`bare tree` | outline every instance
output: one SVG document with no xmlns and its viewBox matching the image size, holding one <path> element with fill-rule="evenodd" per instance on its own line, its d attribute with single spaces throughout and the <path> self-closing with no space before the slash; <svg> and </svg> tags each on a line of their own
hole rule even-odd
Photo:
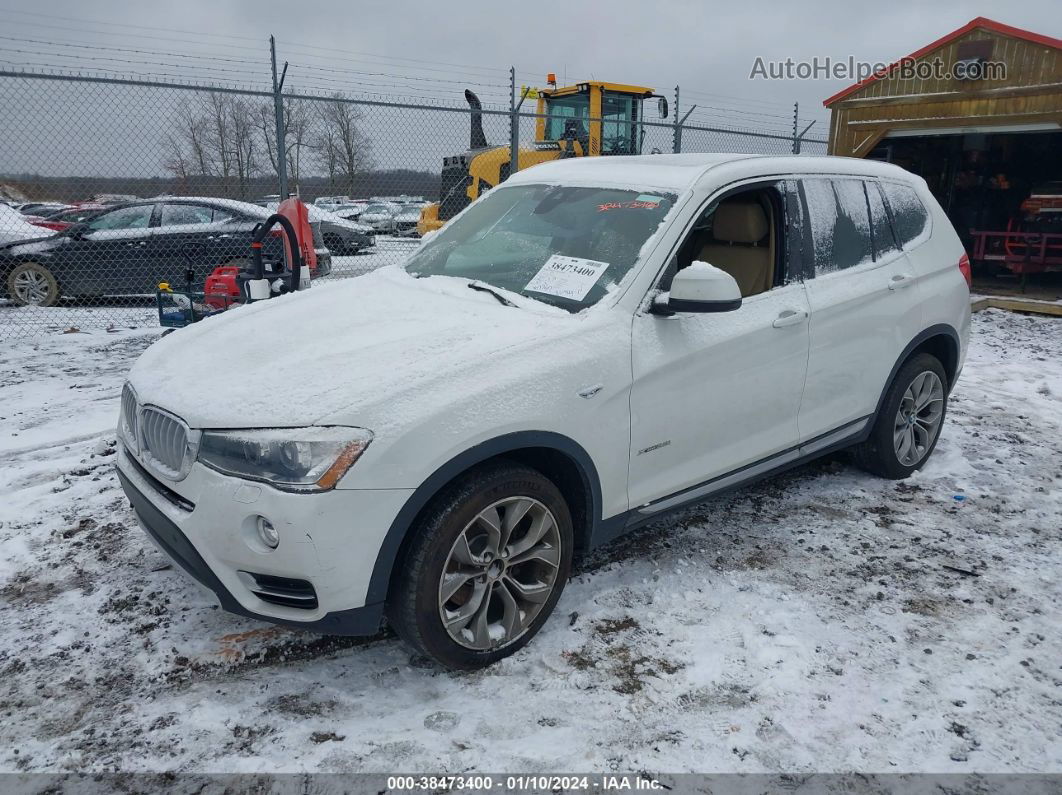
<svg viewBox="0 0 1062 795">
<path fill-rule="evenodd" d="M 196 175 L 204 176 L 211 173 L 206 142 L 205 126 L 201 115 L 192 103 L 185 101 L 179 106 L 173 126 L 173 130 L 165 135 L 163 140 L 164 154 L 163 166 L 177 177 L 185 187 L 189 179 Z"/>
<path fill-rule="evenodd" d="M 326 122 L 322 106 L 317 108 L 320 127 L 312 142 L 313 149 L 317 156 L 318 162 L 323 168 L 328 177 L 330 190 L 335 190 L 337 185 L 337 176 L 339 172 L 340 154 L 339 137 L 334 127 Z"/>
<path fill-rule="evenodd" d="M 250 178 L 256 174 L 258 169 L 257 159 L 258 145 L 252 114 L 253 108 L 247 101 L 225 94 L 209 92 L 196 103 L 184 102 L 179 109 L 175 130 L 164 138 L 164 167 L 185 184 L 195 175 L 219 179 L 226 193 L 231 192 L 231 181 L 235 177 L 239 196 L 245 198 Z"/>
<path fill-rule="evenodd" d="M 206 96 L 204 116 L 208 151 L 212 162 L 214 175 L 220 177 L 226 186 L 232 173 L 232 142 L 231 123 L 228 105 L 231 100 L 227 95 L 211 92 Z"/>
<path fill-rule="evenodd" d="M 341 94 L 336 94 L 320 107 L 320 116 L 325 129 L 331 131 L 329 156 L 335 159 L 334 171 L 343 177 L 345 183 L 344 188 L 348 193 L 353 191 L 357 177 L 372 166 L 371 144 L 361 128 L 362 114 L 358 106 L 343 99 Z"/>
<path fill-rule="evenodd" d="M 312 131 L 310 113 L 306 102 L 302 100 L 287 100 L 284 104 L 286 123 L 286 144 L 288 163 L 288 172 L 291 184 L 297 193 L 299 180 L 303 164 L 302 160 L 304 151 L 310 147 Z"/>
<path fill-rule="evenodd" d="M 186 186 L 191 173 L 191 165 L 183 137 L 180 133 L 167 133 L 163 139 L 164 155 L 163 167 L 172 173 L 182 186 Z"/>
<path fill-rule="evenodd" d="M 303 150 L 311 147 L 311 122 L 309 110 L 305 100 L 287 100 L 284 102 L 283 121 L 285 141 L 285 150 L 284 154 L 289 181 L 293 189 L 297 190 L 298 182 L 302 167 Z M 262 139 L 263 146 L 267 154 L 273 173 L 278 173 L 278 156 L 276 136 L 276 121 L 274 107 L 271 101 L 259 105 L 255 120 Z"/>
<path fill-rule="evenodd" d="M 253 107 L 245 100 L 228 97 L 227 108 L 232 149 L 232 163 L 237 177 L 239 198 L 243 199 L 247 198 L 248 180 L 258 172 L 258 144 L 253 117 Z"/>
</svg>

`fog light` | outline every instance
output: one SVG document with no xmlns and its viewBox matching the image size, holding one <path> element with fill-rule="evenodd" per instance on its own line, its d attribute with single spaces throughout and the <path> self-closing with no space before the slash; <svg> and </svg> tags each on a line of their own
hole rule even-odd
<svg viewBox="0 0 1062 795">
<path fill-rule="evenodd" d="M 279 544 L 279 533 L 269 521 L 264 517 L 258 515 L 256 525 L 259 538 L 264 545 L 270 549 L 276 549 Z"/>
</svg>

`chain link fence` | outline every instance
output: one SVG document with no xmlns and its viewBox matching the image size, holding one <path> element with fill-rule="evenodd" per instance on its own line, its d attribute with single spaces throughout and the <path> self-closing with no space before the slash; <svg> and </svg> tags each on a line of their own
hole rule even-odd
<svg viewBox="0 0 1062 795">
<path fill-rule="evenodd" d="M 111 78 L 3 71 L 0 79 L 0 255 L 0 338 L 10 339 L 73 329 L 134 327 L 158 324 L 154 292 L 161 281 L 179 287 L 205 279 L 218 265 L 241 266 L 249 257 L 252 229 L 277 206 L 286 179 L 288 191 L 309 204 L 318 262 L 315 278 L 321 287 L 406 259 L 418 244 L 417 223 L 423 205 L 465 192 L 470 179 L 456 180 L 443 164 L 477 144 L 473 128 L 479 118 L 486 143 L 505 148 L 498 156 L 506 161 L 514 137 L 524 159 L 534 159 L 537 115 L 530 111 L 487 105 L 475 113 L 468 105 L 403 102 Z M 626 151 L 825 154 L 825 140 L 683 123 L 673 119 L 641 119 Z M 268 241 L 267 252 L 279 253 L 280 241 Z"/>
</svg>

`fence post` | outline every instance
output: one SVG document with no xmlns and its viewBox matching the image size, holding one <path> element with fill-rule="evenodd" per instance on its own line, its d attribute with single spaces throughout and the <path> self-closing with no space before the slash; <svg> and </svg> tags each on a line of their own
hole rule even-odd
<svg viewBox="0 0 1062 795">
<path fill-rule="evenodd" d="M 801 151 L 802 140 L 814 124 L 814 119 L 802 130 L 798 132 L 798 123 L 799 103 L 795 101 L 794 105 L 792 154 L 799 155 Z"/>
<path fill-rule="evenodd" d="M 277 158 L 277 169 L 279 185 L 279 201 L 285 201 L 288 196 L 288 184 L 286 154 L 286 132 L 284 118 L 282 88 L 288 65 L 286 61 L 278 81 L 275 39 L 271 34 L 270 42 L 274 111 L 275 115 Z"/>
<path fill-rule="evenodd" d="M 515 67 L 510 66 L 510 176 L 519 170 L 519 123 L 518 108 L 516 94 Z"/>
<path fill-rule="evenodd" d="M 800 140 L 798 136 L 798 126 L 799 104 L 798 102 L 794 102 L 792 133 L 793 142 L 792 143 L 792 154 L 799 154 L 800 148 Z"/>
<path fill-rule="evenodd" d="M 681 152 L 681 123 L 679 119 L 679 113 L 680 91 L 679 86 L 675 85 L 674 118 L 673 145 L 673 153 L 677 154 Z"/>
</svg>

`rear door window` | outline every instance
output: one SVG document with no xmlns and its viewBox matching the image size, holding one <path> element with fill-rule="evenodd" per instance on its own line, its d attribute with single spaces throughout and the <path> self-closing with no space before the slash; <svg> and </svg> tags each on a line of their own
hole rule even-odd
<svg viewBox="0 0 1062 795">
<path fill-rule="evenodd" d="M 811 235 L 815 273 L 820 275 L 857 266 L 874 260 L 867 201 L 862 181 L 857 179 L 840 179 L 808 178 L 801 180 Z"/>
<path fill-rule="evenodd" d="M 865 182 L 871 221 L 871 227 L 875 260 L 880 260 L 899 250 L 899 246 L 896 241 L 893 233 L 892 226 L 877 183 Z"/>
<path fill-rule="evenodd" d="M 213 208 L 196 205 L 174 204 L 165 204 L 162 208 L 160 225 L 164 227 L 170 226 L 211 223 L 213 216 Z"/>
<path fill-rule="evenodd" d="M 228 211 L 202 205 L 176 204 L 165 204 L 162 208 L 160 225 L 164 227 L 169 226 L 216 223 L 226 222 L 233 219 L 233 214 Z"/>
<path fill-rule="evenodd" d="M 896 183 L 884 182 L 882 187 L 892 218 L 893 226 L 897 240 L 902 246 L 906 247 L 923 233 L 928 225 L 928 213 L 914 189 L 909 186 Z"/>
</svg>

